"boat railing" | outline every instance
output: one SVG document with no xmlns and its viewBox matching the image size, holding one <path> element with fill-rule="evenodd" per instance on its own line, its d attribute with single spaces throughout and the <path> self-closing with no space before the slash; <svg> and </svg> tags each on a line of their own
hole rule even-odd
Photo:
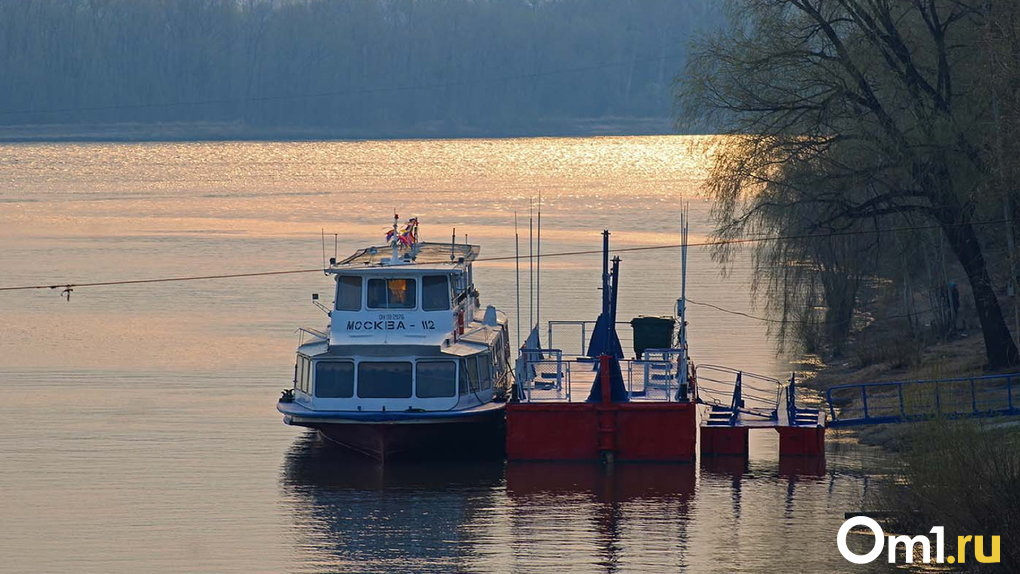
<svg viewBox="0 0 1020 574">
<path fill-rule="evenodd" d="M 308 342 L 320 341 L 328 341 L 329 337 L 327 333 L 311 328 L 301 327 L 297 329 L 299 336 L 299 346 L 305 343 L 305 339 L 306 335 L 312 338 Z"/>
<path fill-rule="evenodd" d="M 595 327 L 596 321 L 558 320 L 547 321 L 547 337 L 546 342 L 549 346 L 567 350 L 565 354 L 577 356 L 586 356 L 590 337 Z M 633 333 L 629 330 L 617 331 L 623 349 L 632 348 L 633 340 Z M 620 326 L 625 325 L 629 327 L 631 323 L 618 321 L 615 325 Z M 554 342 L 557 340 L 561 341 L 558 345 Z"/>
<path fill-rule="evenodd" d="M 518 399 L 527 402 L 540 402 L 545 401 L 568 402 L 585 401 L 598 369 L 598 360 L 590 357 L 566 354 L 560 349 L 523 348 L 517 364 Z M 679 391 L 686 380 L 681 374 L 678 360 L 685 352 L 681 349 L 651 349 L 646 351 L 642 359 L 620 359 L 621 372 L 628 395 L 631 400 L 642 400 L 675 402 Z M 689 396 L 685 388 L 682 397 Z"/>
</svg>

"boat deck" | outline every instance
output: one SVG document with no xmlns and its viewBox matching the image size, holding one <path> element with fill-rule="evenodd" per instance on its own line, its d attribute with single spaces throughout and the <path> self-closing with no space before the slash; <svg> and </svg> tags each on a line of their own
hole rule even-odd
<svg viewBox="0 0 1020 574">
<path fill-rule="evenodd" d="M 558 350 L 525 350 L 518 361 L 517 374 L 520 382 L 518 399 L 524 402 L 587 402 L 598 368 L 597 360 L 582 356 L 565 356 Z M 632 359 L 619 361 L 628 400 L 636 402 L 690 402 L 686 399 L 678 401 L 678 392 L 682 387 L 675 357 L 679 350 L 664 350 L 658 359 L 644 360 Z"/>
<path fill-rule="evenodd" d="M 412 263 L 420 265 L 457 264 L 470 263 L 478 257 L 481 248 L 477 245 L 428 242 L 421 242 L 416 245 L 417 250 Z M 331 266 L 331 268 L 369 266 L 381 265 L 382 259 L 391 257 L 392 249 L 389 245 L 361 248 L 353 254 Z"/>
</svg>

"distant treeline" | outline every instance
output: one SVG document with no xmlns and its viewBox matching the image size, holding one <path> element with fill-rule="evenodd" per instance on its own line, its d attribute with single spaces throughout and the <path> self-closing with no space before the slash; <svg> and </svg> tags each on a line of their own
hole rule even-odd
<svg viewBox="0 0 1020 574">
<path fill-rule="evenodd" d="M 361 131 L 488 132 L 521 128 L 540 121 L 588 121 L 604 118 L 670 118 L 672 111 L 672 82 L 684 65 L 687 42 L 695 31 L 718 26 L 723 20 L 715 0 L 266 0 L 16 0 L 0 2 L 0 125 L 21 125 L 141 122 L 239 122 L 252 127 L 286 127 Z"/>
</svg>

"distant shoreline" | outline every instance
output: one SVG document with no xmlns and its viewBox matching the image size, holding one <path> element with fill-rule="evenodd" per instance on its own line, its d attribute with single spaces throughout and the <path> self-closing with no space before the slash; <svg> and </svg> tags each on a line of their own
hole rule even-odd
<svg viewBox="0 0 1020 574">
<path fill-rule="evenodd" d="M 537 121 L 529 125 L 498 128 L 482 128 L 467 126 L 453 126 L 443 123 L 420 125 L 402 128 L 350 129 L 292 127 L 265 127 L 249 126 L 239 122 L 125 123 L 101 124 L 56 124 L 0 126 L 0 143 L 121 142 L 230 141 L 296 141 L 343 140 L 430 139 L 516 138 L 678 135 L 672 118 L 603 118 Z"/>
</svg>

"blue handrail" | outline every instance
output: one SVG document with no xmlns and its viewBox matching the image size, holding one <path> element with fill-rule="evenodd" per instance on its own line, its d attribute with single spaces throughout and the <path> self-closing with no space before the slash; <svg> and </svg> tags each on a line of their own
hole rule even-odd
<svg viewBox="0 0 1020 574">
<path fill-rule="evenodd" d="M 1020 409 L 1013 402 L 1013 386 L 1020 373 L 941 379 L 859 383 L 835 386 L 825 391 L 829 407 L 831 426 L 842 426 L 919 421 L 938 417 L 953 418 L 972 418 L 1020 414 Z"/>
</svg>

